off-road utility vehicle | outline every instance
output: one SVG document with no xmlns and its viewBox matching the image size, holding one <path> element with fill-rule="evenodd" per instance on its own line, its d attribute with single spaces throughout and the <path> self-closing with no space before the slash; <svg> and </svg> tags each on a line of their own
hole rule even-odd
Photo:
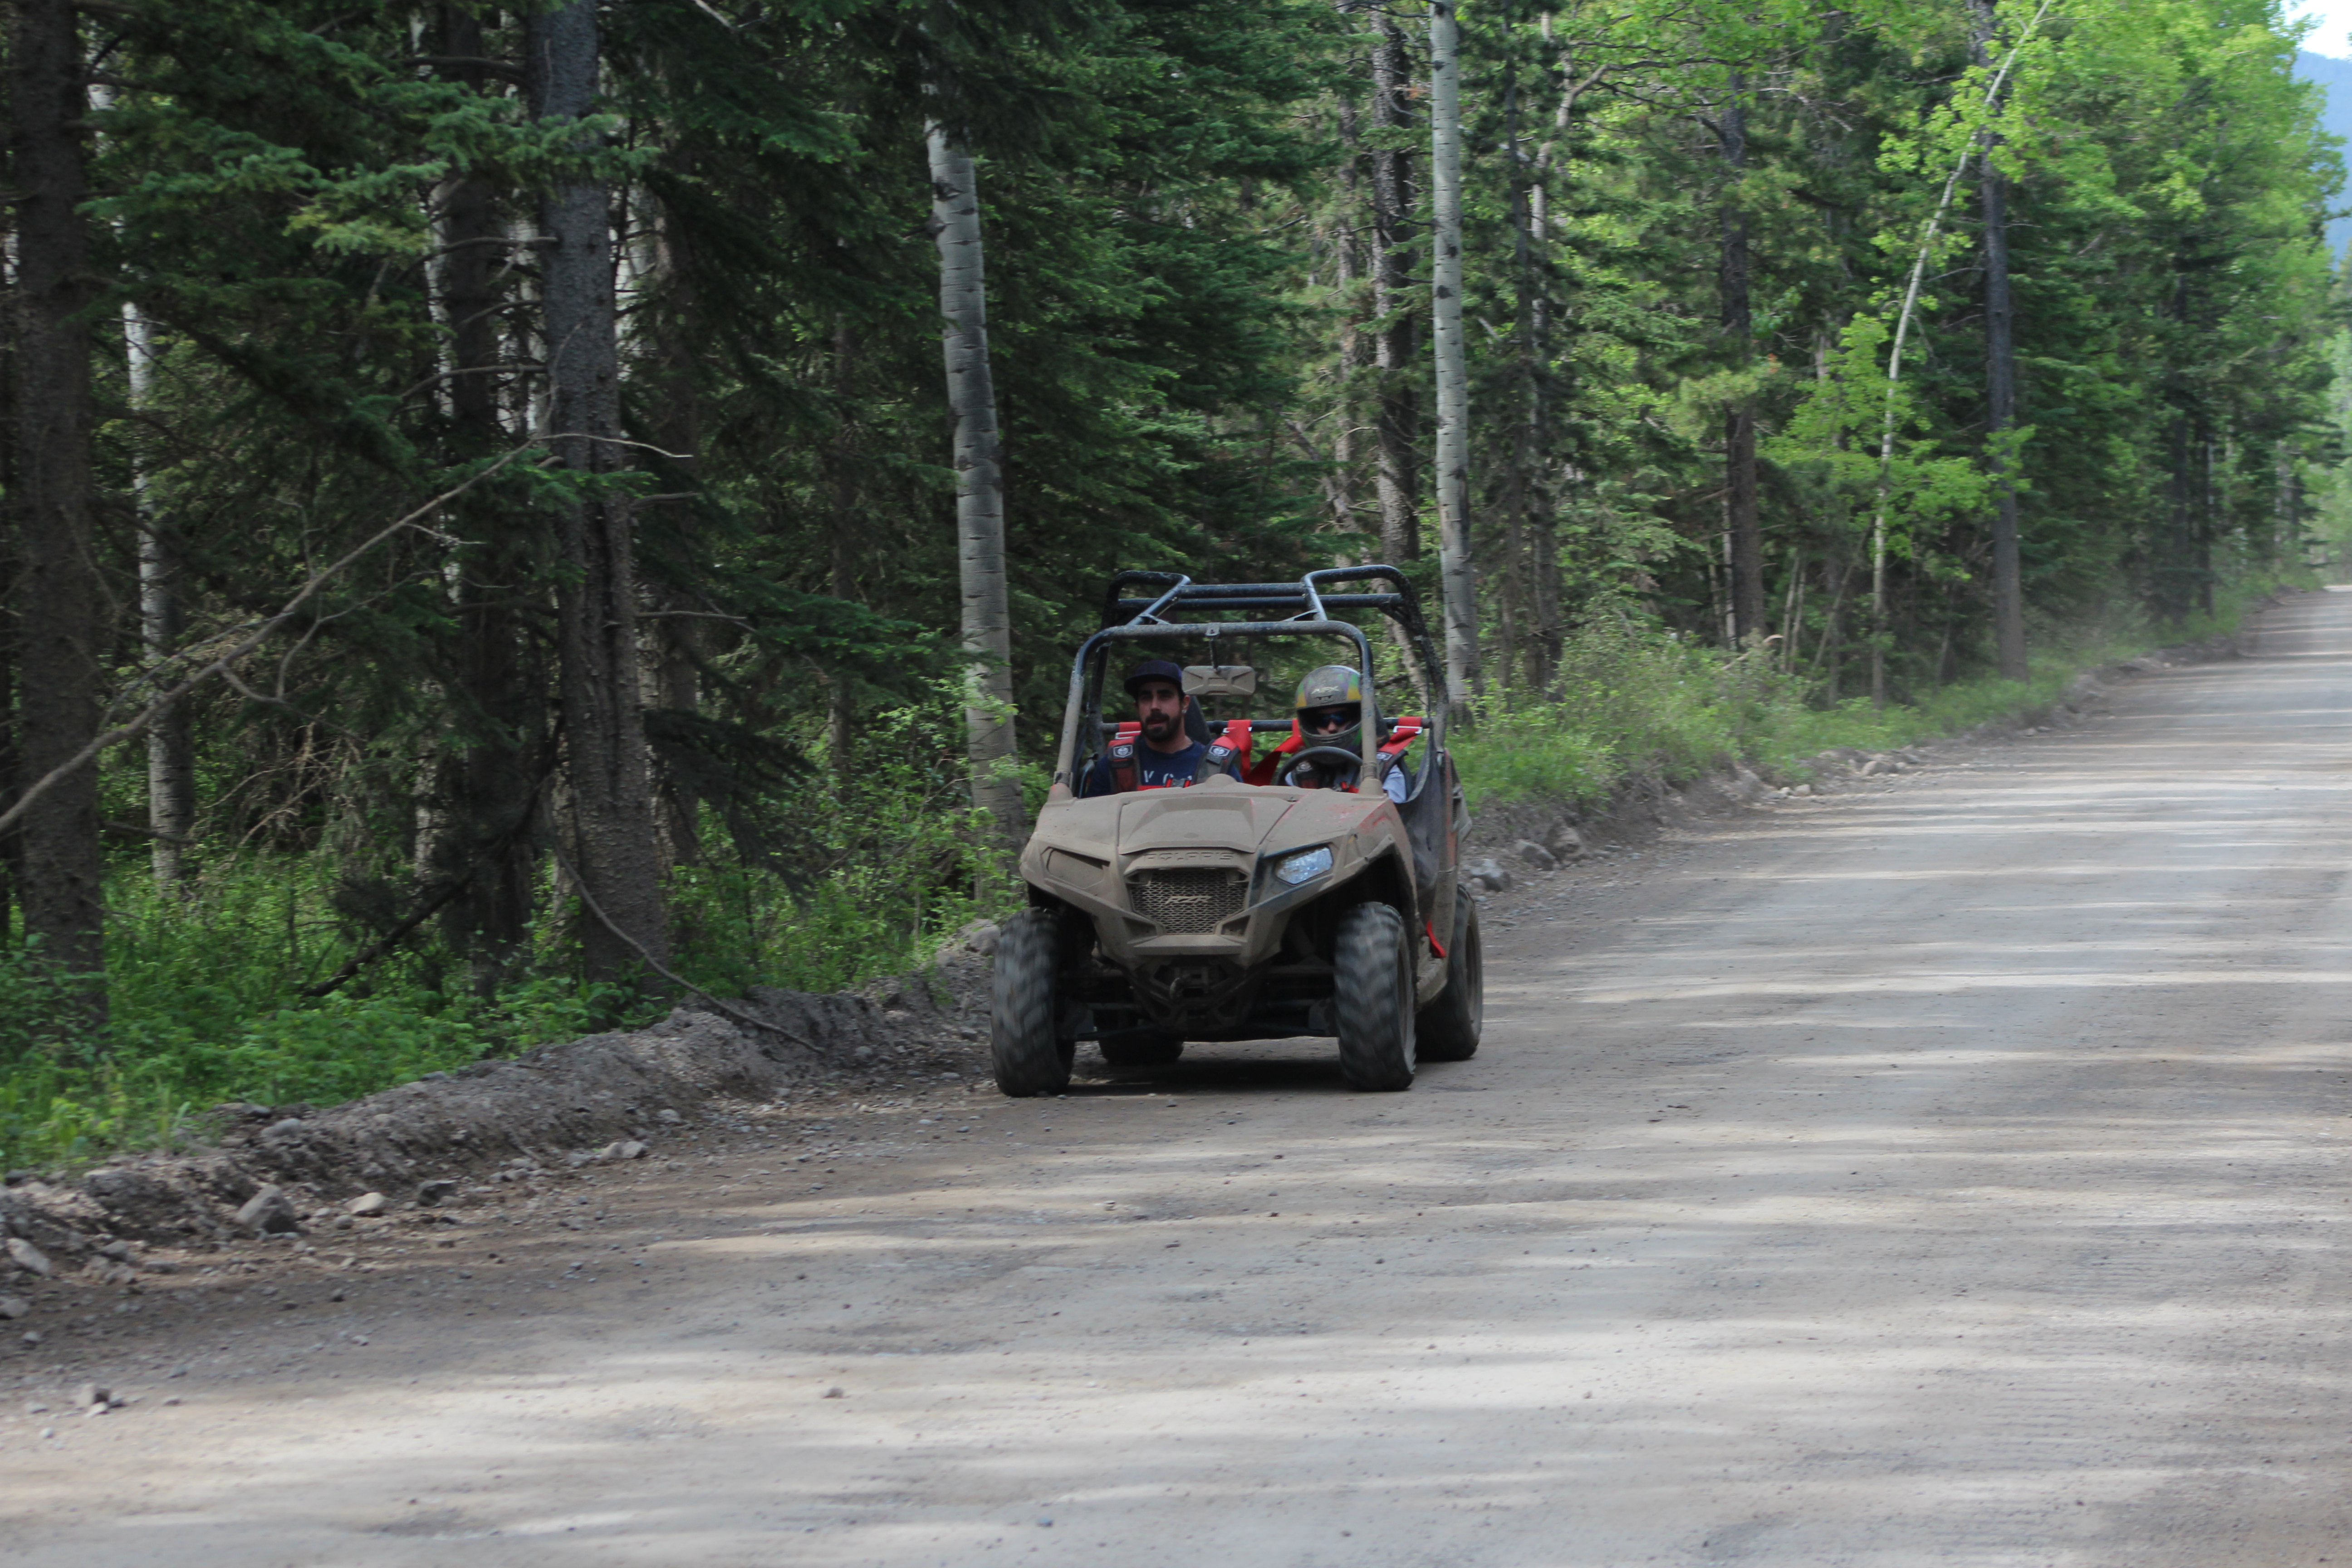
<svg viewBox="0 0 2352 1568">
<path fill-rule="evenodd" d="M 1202 584 L 1172 574 L 1128 572 L 1111 582 L 1102 623 L 1076 654 L 1055 778 L 1020 867 L 1031 906 L 1002 930 L 994 974 L 992 1046 L 997 1083 L 1010 1096 L 1057 1092 L 1067 1084 L 1078 1045 L 1091 1041 L 1115 1067 L 1173 1062 L 1188 1042 L 1336 1036 L 1343 1079 L 1359 1090 L 1406 1089 L 1422 1060 L 1465 1060 L 1475 1052 L 1481 1026 L 1481 952 L 1475 904 L 1456 871 L 1467 816 L 1446 742 L 1448 694 L 1412 590 L 1392 566 L 1318 571 L 1293 584 Z M 1180 664 L 1190 733 L 1211 745 L 1190 787 L 1131 789 L 1136 728 L 1103 714 L 1105 679 L 1143 658 Z M 1290 686 L 1308 670 L 1339 662 L 1356 672 L 1361 714 L 1354 748 L 1316 744 L 1291 715 Z M 1377 684 L 1373 642 L 1352 616 L 1392 623 L 1425 717 L 1391 717 Z M 1391 770 L 1402 770 L 1401 804 L 1382 786 Z"/>
</svg>

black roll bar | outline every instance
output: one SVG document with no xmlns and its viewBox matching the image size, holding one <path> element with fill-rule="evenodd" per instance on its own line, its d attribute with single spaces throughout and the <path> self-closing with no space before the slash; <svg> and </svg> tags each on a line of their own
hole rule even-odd
<svg viewBox="0 0 2352 1568">
<path fill-rule="evenodd" d="M 1403 629 L 1421 661 L 1431 702 L 1432 749 L 1442 749 L 1451 700 L 1412 585 L 1392 564 L 1370 564 L 1317 570 L 1292 583 L 1197 584 L 1181 573 L 1141 570 L 1120 571 L 1107 584 L 1100 628 L 1087 638 L 1074 658 L 1066 720 L 1055 765 L 1055 782 L 1073 784 L 1079 744 L 1091 719 L 1095 733 L 1102 732 L 1101 688 L 1112 643 L 1144 638 L 1336 635 L 1355 642 L 1360 669 L 1370 675 L 1373 662 L 1369 640 L 1359 626 L 1331 618 L 1336 611 L 1377 610 Z M 1291 612 L 1279 620 L 1183 620 L 1179 613 L 1188 608 L 1237 614 Z M 1324 593 L 1325 584 L 1388 584 L 1389 592 Z M 1373 727 L 1382 724 L 1376 707 L 1365 718 Z M 1278 721 L 1253 721 L 1253 728 L 1282 728 Z M 1122 590 L 1151 592 L 1149 599 Z"/>
</svg>

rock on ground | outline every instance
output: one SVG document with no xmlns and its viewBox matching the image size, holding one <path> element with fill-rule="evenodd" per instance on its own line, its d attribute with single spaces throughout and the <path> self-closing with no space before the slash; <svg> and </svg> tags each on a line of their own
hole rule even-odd
<svg viewBox="0 0 2352 1568">
<path fill-rule="evenodd" d="M 389 1210 L 385 1192 L 453 1190 L 457 1175 L 517 1158 L 560 1165 L 575 1150 L 596 1161 L 645 1159 L 656 1140 L 689 1121 L 681 1111 L 720 1099 L 768 1100 L 801 1083 L 872 1070 L 895 1072 L 914 1052 L 974 1037 L 967 1019 L 985 994 L 988 960 L 971 941 L 950 945 L 934 968 L 852 994 L 816 994 L 758 987 L 736 1005 L 756 1026 L 688 1005 L 646 1029 L 542 1045 L 514 1059 L 480 1061 L 336 1107 L 226 1105 L 213 1112 L 216 1146 L 192 1153 L 124 1158 L 73 1182 L 18 1178 L 0 1191 L 0 1224 L 16 1268 L 45 1274 L 26 1258 L 85 1259 L 111 1238 L 179 1245 L 298 1229 L 302 1213 L 341 1205 L 333 1224 Z"/>
<path fill-rule="evenodd" d="M 1513 879 L 1509 872 L 1491 857 L 1466 865 L 1464 868 L 1465 875 L 1475 886 L 1490 892 L 1507 891 L 1512 885 Z"/>
</svg>

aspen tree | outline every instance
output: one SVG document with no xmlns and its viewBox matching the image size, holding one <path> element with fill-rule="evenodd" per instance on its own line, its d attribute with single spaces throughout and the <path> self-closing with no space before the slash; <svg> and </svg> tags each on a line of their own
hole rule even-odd
<svg viewBox="0 0 2352 1568">
<path fill-rule="evenodd" d="M 973 805 L 990 814 L 1001 845 L 1017 847 L 1027 822 L 1017 773 L 999 426 L 988 345 L 984 258 L 976 173 L 970 153 L 937 121 L 927 132 L 933 220 L 940 262 L 939 295 L 957 485 L 958 552 L 961 596 L 961 647 L 966 658 L 966 733 Z"/>
<path fill-rule="evenodd" d="M 173 894 L 184 891 L 187 877 L 185 847 L 195 820 L 195 765 L 187 703 L 174 701 L 156 716 L 147 734 L 148 826 L 153 837 L 150 854 L 151 870 L 159 888 Z M 134 458 L 133 493 L 138 510 L 137 554 L 141 647 L 148 660 L 158 663 L 175 652 L 185 629 L 183 553 L 171 520 L 156 513 L 146 466 Z M 132 410 L 147 405 L 152 395 L 156 345 L 152 324 L 135 301 L 121 306 L 127 387 Z"/>
<path fill-rule="evenodd" d="M 2024 622 L 2015 458 L 2006 443 L 2016 424 L 2016 363 L 2010 264 L 2008 205 L 2009 180 L 1993 156 L 2000 138 L 1989 128 L 1980 134 L 1979 186 L 1982 233 L 1987 371 L 1987 463 L 1994 477 L 1995 499 L 1992 534 L 1992 585 L 1998 672 L 2005 679 L 2023 681 L 2029 675 Z M 1978 20 L 1972 52 L 1979 68 L 1989 64 L 1989 46 L 1997 30 L 1996 0 L 1974 0 Z"/>
<path fill-rule="evenodd" d="M 1905 347 L 1930 258 L 1957 188 L 1978 148 L 1972 140 L 1965 143 L 1922 230 L 1918 247 L 1904 290 L 1894 330 L 1885 383 L 1884 412 L 1878 456 L 1877 494 L 1870 537 L 1872 640 L 1870 657 L 1872 705 L 1882 710 L 1888 700 L 1885 676 L 1888 518 Z M 1997 104 L 2005 80 L 2021 51 L 2033 37 L 2055 0 L 2044 0 L 1987 85 L 1982 100 L 1987 107 Z"/>
<path fill-rule="evenodd" d="M 1463 319 L 1462 143 L 1459 69 L 1459 31 L 1452 0 L 1433 0 L 1430 7 L 1433 227 L 1433 317 L 1438 407 L 1436 469 L 1447 686 L 1457 706 L 1485 693 L 1478 646 L 1478 613 L 1469 514 L 1468 384 Z"/>
<path fill-rule="evenodd" d="M 1384 7 L 1378 14 L 1373 65 L 1371 175 L 1374 312 L 1381 323 L 1374 345 L 1378 386 L 1376 488 L 1381 513 L 1381 552 L 1384 560 L 1401 563 L 1421 557 L 1419 500 L 1421 405 L 1416 384 L 1421 372 L 1416 327 L 1419 312 L 1412 289 L 1413 183 L 1409 152 L 1402 141 L 1410 125 L 1411 60 L 1403 27 Z"/>
</svg>

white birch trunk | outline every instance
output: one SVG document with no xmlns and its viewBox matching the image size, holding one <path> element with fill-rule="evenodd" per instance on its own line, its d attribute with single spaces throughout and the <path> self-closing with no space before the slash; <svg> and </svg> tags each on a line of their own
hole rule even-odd
<svg viewBox="0 0 2352 1568">
<path fill-rule="evenodd" d="M 155 836 L 151 847 L 152 870 L 159 888 L 169 893 L 185 891 L 184 843 L 194 817 L 194 769 L 187 706 L 181 700 L 158 712 L 148 731 L 149 826 Z M 152 513 L 147 468 L 135 458 L 131 478 L 138 515 L 137 553 L 142 650 L 150 664 L 158 664 L 174 650 L 184 629 L 180 563 L 175 546 Z M 135 409 L 146 407 L 152 395 L 153 329 L 135 302 L 121 305 L 130 405 Z"/>
<path fill-rule="evenodd" d="M 1475 582 L 1469 520 L 1466 360 L 1462 311 L 1462 162 L 1457 23 L 1451 0 L 1433 0 L 1430 26 L 1433 268 L 1433 310 L 1438 414 L 1435 457 L 1447 680 L 1452 701 L 1458 706 L 1485 689 L 1479 658 Z"/>
<path fill-rule="evenodd" d="M 1870 670 L 1873 707 L 1883 710 L 1886 700 L 1885 668 L 1887 519 L 1891 498 L 1892 459 L 1897 430 L 1897 395 L 1906 336 L 1936 239 L 1958 186 L 1978 148 L 1973 142 L 1964 148 L 1943 186 L 1937 205 L 1924 229 L 1898 315 L 1890 353 L 1879 455 L 1879 478 L 1870 540 L 1872 567 Z M 1996 103 L 2010 72 L 2054 1 L 2043 0 L 2014 47 L 2011 49 L 1985 91 L 1986 104 Z"/>
<path fill-rule="evenodd" d="M 1005 847 L 1018 847 L 1027 826 L 1016 763 L 999 433 L 987 343 L 984 264 L 975 173 L 970 154 L 934 123 L 927 137 L 933 191 L 933 220 L 940 262 L 940 293 L 949 404 L 954 419 L 953 455 L 958 479 L 957 510 L 961 595 L 961 641 L 967 658 L 967 745 L 973 804 L 992 816 L 998 838 Z"/>
</svg>

